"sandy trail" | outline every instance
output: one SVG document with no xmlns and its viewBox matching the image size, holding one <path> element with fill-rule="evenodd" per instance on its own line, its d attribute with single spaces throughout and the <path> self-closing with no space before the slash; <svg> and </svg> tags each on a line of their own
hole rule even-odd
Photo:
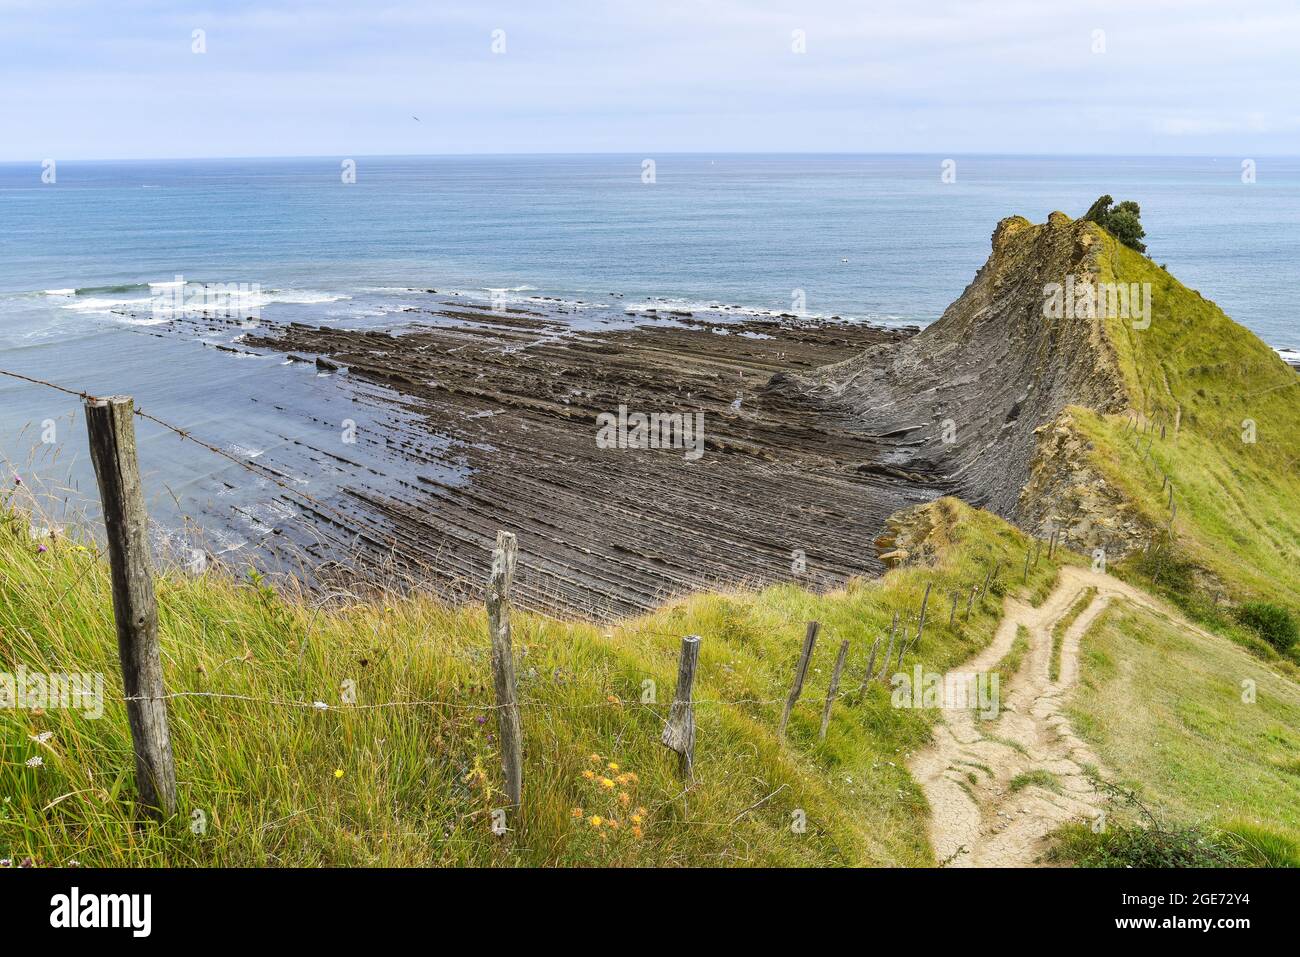
<svg viewBox="0 0 1300 957">
<path fill-rule="evenodd" d="M 1047 835 L 1065 821 L 1094 818 L 1104 810 L 1104 801 L 1084 769 L 1109 776 L 1096 755 L 1073 732 L 1063 710 L 1065 695 L 1077 678 L 1080 638 L 1111 602 L 1120 599 L 1143 605 L 1192 629 L 1196 628 L 1144 593 L 1112 577 L 1066 565 L 1049 597 L 1037 609 L 1012 596 L 1005 600 L 1004 615 L 991 645 L 954 672 L 971 675 L 994 670 L 1011 649 L 1020 625 L 1028 630 L 1028 648 L 1017 672 L 1001 689 L 1001 711 L 996 719 L 983 719 L 973 710 L 945 709 L 935 731 L 933 744 L 909 761 L 909 769 L 921 786 L 932 810 L 930 837 L 936 860 L 947 866 L 1029 866 L 1040 863 Z M 1089 586 L 1097 588 L 1097 595 L 1064 633 L 1058 680 L 1050 680 L 1052 629 Z M 1014 792 L 1009 787 L 1016 775 L 1043 770 L 1053 775 L 1058 789 L 1032 784 Z"/>
</svg>

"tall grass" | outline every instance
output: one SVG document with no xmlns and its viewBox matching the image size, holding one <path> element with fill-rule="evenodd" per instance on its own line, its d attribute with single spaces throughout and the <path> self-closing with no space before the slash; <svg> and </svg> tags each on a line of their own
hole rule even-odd
<svg viewBox="0 0 1300 957">
<path fill-rule="evenodd" d="M 72 710 L 0 710 L 0 856 L 49 864 L 118 865 L 853 865 L 930 863 L 924 798 L 903 767 L 907 753 L 927 741 L 933 714 L 890 708 L 888 688 L 876 683 L 859 701 L 857 690 L 870 645 L 896 613 L 913 620 L 927 581 L 941 594 L 981 581 L 989 564 L 1002 560 L 1004 583 L 1027 541 L 1006 523 L 949 499 L 933 504 L 938 548 L 930 566 L 905 568 L 824 596 L 790 586 L 689 597 L 614 628 L 515 613 L 514 632 L 525 744 L 524 806 L 506 813 L 507 834 L 493 833 L 493 811 L 503 808 L 485 614 L 417 595 L 322 607 L 308 595 L 285 594 L 248 575 L 167 573 L 157 583 L 164 671 L 182 811 L 170 822 L 151 824 L 133 805 L 131 742 L 122 704 L 106 567 L 92 548 L 65 537 L 34 541 L 25 515 L 6 510 L 0 530 L 0 670 L 103 672 L 108 700 L 100 720 Z M 698 729 L 697 780 L 687 787 L 658 739 L 672 692 L 681 635 L 703 636 L 695 693 Z M 931 612 L 924 636 L 905 663 L 946 670 L 988 644 L 1000 613 L 1001 582 L 961 623 Z M 773 734 L 808 619 L 822 621 L 823 633 L 785 743 Z M 848 667 L 826 742 L 817 742 L 819 715 L 839 639 L 853 642 Z M 1046 560 L 1030 572 L 1029 591 L 1046 591 L 1057 567 Z M 807 829 L 792 828 L 800 811 Z"/>
</svg>

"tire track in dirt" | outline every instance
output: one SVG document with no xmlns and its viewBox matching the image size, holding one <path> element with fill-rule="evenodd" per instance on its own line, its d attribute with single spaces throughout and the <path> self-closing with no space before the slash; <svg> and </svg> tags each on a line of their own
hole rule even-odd
<svg viewBox="0 0 1300 957">
<path fill-rule="evenodd" d="M 990 646 L 949 675 L 994 672 L 1013 646 L 1020 625 L 1028 631 L 1028 648 L 1015 675 L 1000 689 L 1001 706 L 998 718 L 984 719 L 973 709 L 943 709 L 931 745 L 908 761 L 909 771 L 922 787 L 932 812 L 929 835 L 936 860 L 947 867 L 1039 865 L 1048 834 L 1067 821 L 1093 819 L 1105 810 L 1104 798 L 1095 788 L 1089 769 L 1106 778 L 1109 774 L 1093 751 L 1075 734 L 1064 712 L 1065 696 L 1077 679 L 1081 638 L 1112 601 L 1123 600 L 1149 608 L 1188 629 L 1203 632 L 1148 595 L 1112 577 L 1067 565 L 1047 599 L 1037 609 L 1016 596 L 1005 598 L 1003 617 Z M 1090 586 L 1098 589 L 1095 597 L 1064 633 L 1058 679 L 1050 679 L 1053 628 Z M 1049 772 L 1053 783 L 1031 783 L 1014 792 L 1010 785 L 1018 775 Z"/>
</svg>

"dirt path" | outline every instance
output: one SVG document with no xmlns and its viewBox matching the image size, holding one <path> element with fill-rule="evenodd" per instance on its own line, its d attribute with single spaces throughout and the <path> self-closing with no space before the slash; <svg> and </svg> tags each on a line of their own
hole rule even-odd
<svg viewBox="0 0 1300 957">
<path fill-rule="evenodd" d="M 1080 639 L 1097 617 L 1117 598 L 1140 604 L 1193 628 L 1146 594 L 1109 576 L 1067 565 L 1049 597 L 1037 609 L 1012 596 L 1005 600 L 1004 617 L 989 647 L 955 671 L 967 675 L 995 670 L 1014 644 L 1020 625 L 1028 631 L 1028 648 L 1015 675 L 1001 688 L 1001 712 L 996 719 L 984 720 L 973 710 L 944 709 L 931 746 L 909 761 L 909 769 L 920 784 L 932 809 L 930 837 L 936 860 L 949 866 L 1029 866 L 1040 862 L 1047 834 L 1066 821 L 1096 818 L 1104 806 L 1085 769 L 1091 768 L 1108 777 L 1098 757 L 1074 734 L 1063 711 L 1065 696 L 1077 678 Z M 1053 628 L 1089 586 L 1098 589 L 1095 597 L 1064 633 L 1058 679 L 1050 679 Z M 1012 791 L 1012 780 L 1036 772 L 1041 780 Z"/>
</svg>

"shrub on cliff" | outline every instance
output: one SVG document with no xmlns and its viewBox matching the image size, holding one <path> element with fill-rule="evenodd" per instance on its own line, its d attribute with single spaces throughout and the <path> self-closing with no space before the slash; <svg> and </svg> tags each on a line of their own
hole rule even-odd
<svg viewBox="0 0 1300 957">
<path fill-rule="evenodd" d="M 1281 652 L 1285 652 L 1300 640 L 1300 632 L 1294 619 L 1286 608 L 1267 602 L 1250 602 L 1241 606 L 1236 612 L 1238 619 Z"/>
<path fill-rule="evenodd" d="M 1146 233 L 1140 222 L 1140 205 L 1133 201 L 1124 201 L 1116 205 L 1110 195 L 1103 195 L 1091 206 L 1083 218 L 1096 223 L 1106 229 L 1124 244 L 1141 253 L 1145 253 L 1147 247 L 1141 240 Z"/>
</svg>

